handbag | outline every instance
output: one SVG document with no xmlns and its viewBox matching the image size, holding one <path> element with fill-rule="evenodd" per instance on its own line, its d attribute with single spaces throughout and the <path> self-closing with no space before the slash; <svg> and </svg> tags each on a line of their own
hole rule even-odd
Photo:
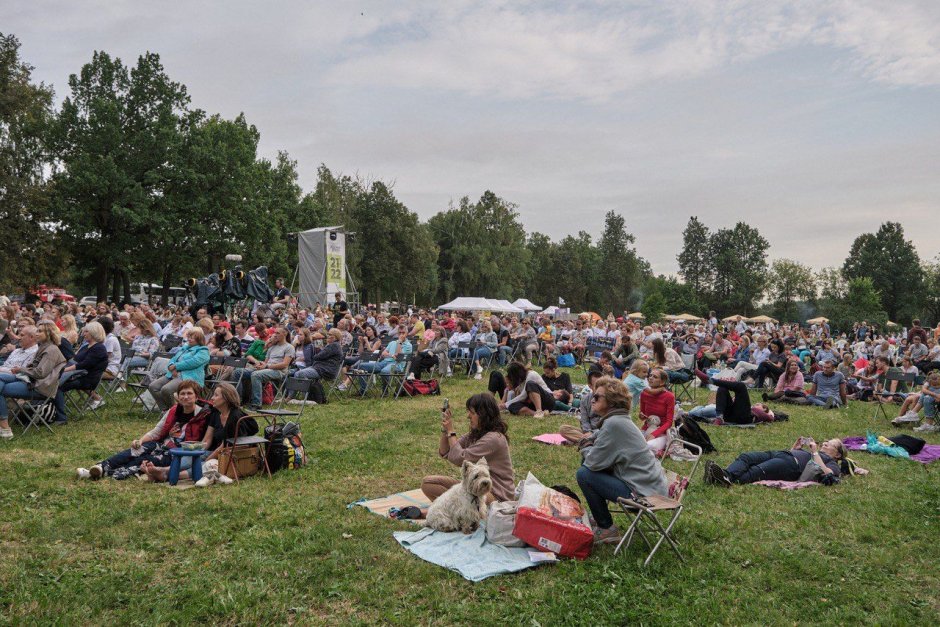
<svg viewBox="0 0 940 627">
<path fill-rule="evenodd" d="M 239 478 L 249 477 L 259 473 L 263 469 L 264 461 L 257 447 L 225 447 L 218 454 L 218 469 L 219 473 L 235 479 L 235 469 Z"/>
<path fill-rule="evenodd" d="M 489 542 L 508 547 L 522 547 L 526 546 L 525 542 L 513 535 L 513 529 L 515 525 L 518 501 L 508 501 L 504 502 L 494 501 L 490 506 L 486 523 L 486 537 Z"/>
</svg>

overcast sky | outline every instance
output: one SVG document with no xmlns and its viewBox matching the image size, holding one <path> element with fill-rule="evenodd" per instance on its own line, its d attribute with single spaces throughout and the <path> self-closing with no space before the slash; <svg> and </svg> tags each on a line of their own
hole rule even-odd
<svg viewBox="0 0 940 627">
<path fill-rule="evenodd" d="M 59 99 L 66 95 L 68 74 L 77 72 L 97 48 L 133 64 L 143 51 L 159 52 L 170 77 L 187 85 L 194 106 L 232 118 L 241 111 L 259 128 L 265 157 L 284 149 L 297 161 L 303 187 L 310 190 L 321 162 L 334 171 L 393 182 L 396 195 L 425 220 L 466 194 L 475 200 L 486 188 L 518 204 L 523 224 L 557 239 L 582 229 L 598 236 L 610 208 L 625 214 L 639 251 L 657 272 L 674 273 L 682 229 L 691 214 L 717 229 L 745 219 L 771 240 L 771 258 L 790 257 L 817 267 L 842 264 L 854 237 L 888 219 L 901 221 L 924 259 L 940 254 L 940 1 L 737 2 L 697 0 L 581 3 L 463 0 L 428 2 L 164 2 L 31 0 L 0 5 L 0 31 L 17 34 L 36 78 L 54 86 Z"/>
</svg>

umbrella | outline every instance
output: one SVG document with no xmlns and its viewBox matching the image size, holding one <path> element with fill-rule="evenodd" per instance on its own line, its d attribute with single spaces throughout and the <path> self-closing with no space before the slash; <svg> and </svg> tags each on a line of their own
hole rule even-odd
<svg viewBox="0 0 940 627">
<path fill-rule="evenodd" d="M 600 315 L 594 312 L 582 312 L 577 316 L 582 317 L 587 317 L 593 322 L 595 322 L 602 319 Z"/>
<path fill-rule="evenodd" d="M 722 319 L 723 322 L 737 322 L 743 319 L 745 317 L 741 315 L 731 315 L 733 316 L 729 316 Z"/>
<path fill-rule="evenodd" d="M 823 317 L 819 317 L 807 320 L 807 324 L 819 324 L 828 323 L 830 319 Z"/>
<path fill-rule="evenodd" d="M 777 323 L 777 320 L 765 315 L 761 315 L 755 317 L 746 319 L 745 321 L 751 323 Z"/>
<path fill-rule="evenodd" d="M 632 320 L 641 320 L 645 319 L 644 313 L 640 312 L 633 312 L 635 313 L 630 313 L 627 317 Z"/>
<path fill-rule="evenodd" d="M 687 321 L 702 321 L 705 319 L 688 313 L 684 313 L 677 316 L 676 315 L 676 319 L 679 319 Z"/>
</svg>

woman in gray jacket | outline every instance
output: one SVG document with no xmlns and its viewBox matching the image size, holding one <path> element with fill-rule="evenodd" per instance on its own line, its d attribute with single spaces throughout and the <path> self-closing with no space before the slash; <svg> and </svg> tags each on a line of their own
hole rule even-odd
<svg viewBox="0 0 940 627">
<path fill-rule="evenodd" d="M 49 399 L 55 396 L 58 389 L 58 380 L 66 361 L 58 347 L 60 339 L 57 327 L 53 323 L 41 325 L 39 329 L 33 326 L 24 327 L 20 333 L 21 342 L 31 343 L 38 342 L 38 349 L 29 366 L 12 368 L 9 374 L 0 380 L 0 438 L 7 439 L 14 437 L 9 426 L 7 402 L 7 398 L 24 399 Z"/>
<path fill-rule="evenodd" d="M 602 377 L 595 383 L 592 398 L 593 411 L 601 416 L 600 427 L 594 435 L 581 440 L 583 463 L 575 475 L 596 523 L 595 543 L 611 543 L 620 541 L 620 533 L 613 521 L 607 503 L 620 497 L 631 498 L 656 494 L 666 495 L 668 487 L 663 469 L 650 450 L 643 435 L 630 418 L 631 395 L 623 382 L 613 377 Z"/>
</svg>

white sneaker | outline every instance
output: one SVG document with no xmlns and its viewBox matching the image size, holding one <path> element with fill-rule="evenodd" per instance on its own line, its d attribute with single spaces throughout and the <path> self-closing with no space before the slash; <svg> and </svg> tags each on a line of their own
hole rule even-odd
<svg viewBox="0 0 940 627">
<path fill-rule="evenodd" d="M 474 376 L 475 381 L 476 380 L 482 380 L 482 374 L 478 373 Z"/>
<path fill-rule="evenodd" d="M 539 411 L 534 413 L 533 417 L 536 418 L 543 418 L 546 416 L 546 412 L 541 410 Z"/>
<path fill-rule="evenodd" d="M 415 380 L 415 376 L 414 373 L 409 373 L 407 377 L 406 376 L 406 380 L 411 381 Z"/>
<path fill-rule="evenodd" d="M 916 412 L 910 411 L 903 415 L 899 416 L 892 420 L 892 424 L 897 425 L 895 426 L 910 423 L 916 423 L 920 422 L 920 417 Z"/>
<path fill-rule="evenodd" d="M 91 409 L 95 410 L 105 405 L 105 400 L 103 399 L 98 399 L 96 400 L 91 402 L 89 406 Z"/>
<path fill-rule="evenodd" d="M 95 480 L 99 480 L 103 475 L 103 470 L 100 464 L 92 466 L 89 470 L 90 479 Z"/>
<path fill-rule="evenodd" d="M 207 487 L 213 484 L 214 480 L 208 476 L 204 476 L 194 484 L 197 487 Z"/>
<path fill-rule="evenodd" d="M 234 483 L 234 480 L 226 475 L 220 473 L 216 480 L 217 483 L 225 485 Z"/>
<path fill-rule="evenodd" d="M 933 424 L 925 423 L 912 429 L 917 432 L 924 433 L 935 433 L 940 432 L 940 426 Z"/>
<path fill-rule="evenodd" d="M 76 468 L 76 478 L 82 480 L 91 480 L 91 475 L 88 469 L 84 468 Z"/>
<path fill-rule="evenodd" d="M 481 364 L 478 364 L 477 367 L 476 372 L 477 370 L 477 374 L 482 375 L 483 371 L 483 368 Z"/>
<path fill-rule="evenodd" d="M 309 404 L 309 401 L 305 401 L 304 399 L 300 399 L 294 398 L 296 399 L 291 399 L 287 401 L 288 404 L 299 405 Z"/>
<path fill-rule="evenodd" d="M 9 439 L 13 438 L 13 434 L 12 429 L 8 428 L 2 428 L 4 429 L 0 429 L 0 438 L 5 439 Z"/>
</svg>

